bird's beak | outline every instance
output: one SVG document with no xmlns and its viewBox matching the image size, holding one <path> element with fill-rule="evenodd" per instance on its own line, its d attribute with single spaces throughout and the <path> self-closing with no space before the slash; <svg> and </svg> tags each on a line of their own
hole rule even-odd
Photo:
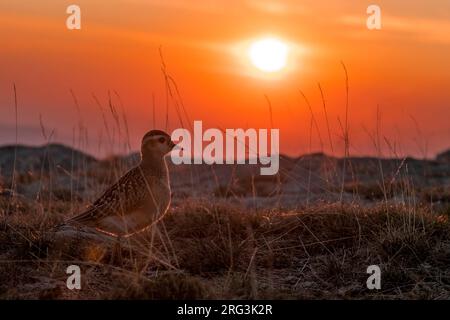
<svg viewBox="0 0 450 320">
<path fill-rule="evenodd" d="M 172 141 L 170 141 L 170 146 L 172 150 L 183 150 L 183 148 L 179 146 Z"/>
</svg>

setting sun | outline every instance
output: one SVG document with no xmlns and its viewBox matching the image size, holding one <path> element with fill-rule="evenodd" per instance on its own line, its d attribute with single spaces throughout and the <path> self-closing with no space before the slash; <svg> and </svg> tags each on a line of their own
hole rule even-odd
<svg viewBox="0 0 450 320">
<path fill-rule="evenodd" d="M 256 41 L 251 44 L 248 52 L 250 60 L 254 66 L 262 71 L 267 72 L 274 72 L 279 71 L 285 67 L 286 65 L 288 53 L 288 46 L 283 42 L 277 39 L 271 38 L 266 38 L 261 40 Z"/>
</svg>

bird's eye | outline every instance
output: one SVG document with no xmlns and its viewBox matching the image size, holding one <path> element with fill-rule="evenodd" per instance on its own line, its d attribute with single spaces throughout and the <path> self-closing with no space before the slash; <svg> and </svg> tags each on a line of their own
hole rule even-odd
<svg viewBox="0 0 450 320">
<path fill-rule="evenodd" d="M 161 137 L 157 140 L 161 143 L 164 143 L 165 142 L 165 138 L 163 137 Z"/>
</svg>

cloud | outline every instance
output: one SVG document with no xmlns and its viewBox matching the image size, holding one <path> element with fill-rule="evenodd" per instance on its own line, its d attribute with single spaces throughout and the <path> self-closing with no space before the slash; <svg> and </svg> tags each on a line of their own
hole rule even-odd
<svg viewBox="0 0 450 320">
<path fill-rule="evenodd" d="M 307 8 L 297 2 L 299 1 L 286 1 L 282 2 L 273 0 L 247 0 L 246 4 L 249 7 L 265 13 L 282 15 L 283 14 L 304 14 L 307 12 Z"/>
<path fill-rule="evenodd" d="M 131 3 L 144 6 L 165 8 L 180 9 L 188 11 L 211 12 L 221 12 L 231 4 L 226 1 L 218 0 L 195 1 L 177 0 L 121 0 L 128 5 Z"/>
<path fill-rule="evenodd" d="M 399 16 L 390 16 L 382 15 L 382 31 L 398 34 L 410 36 L 415 39 L 420 41 L 431 42 L 439 44 L 450 44 L 450 21 L 446 20 L 438 19 L 408 18 Z M 347 16 L 349 15 L 339 17 L 339 22 L 352 27 L 366 28 L 366 20 L 367 16 Z"/>
</svg>

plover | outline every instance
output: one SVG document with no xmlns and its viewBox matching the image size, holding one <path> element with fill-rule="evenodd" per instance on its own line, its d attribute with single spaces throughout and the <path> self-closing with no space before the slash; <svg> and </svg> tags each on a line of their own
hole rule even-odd
<svg viewBox="0 0 450 320">
<path fill-rule="evenodd" d="M 93 228 L 102 233 L 120 238 L 130 236 L 146 229 L 159 220 L 166 212 L 169 207 L 171 199 L 171 194 L 168 170 L 165 157 L 176 145 L 168 134 L 159 130 L 152 130 L 144 135 L 141 145 L 141 160 L 139 164 L 125 174 L 113 185 L 104 192 L 102 196 L 91 205 L 82 213 L 67 220 L 66 224 L 84 227 Z"/>
</svg>

